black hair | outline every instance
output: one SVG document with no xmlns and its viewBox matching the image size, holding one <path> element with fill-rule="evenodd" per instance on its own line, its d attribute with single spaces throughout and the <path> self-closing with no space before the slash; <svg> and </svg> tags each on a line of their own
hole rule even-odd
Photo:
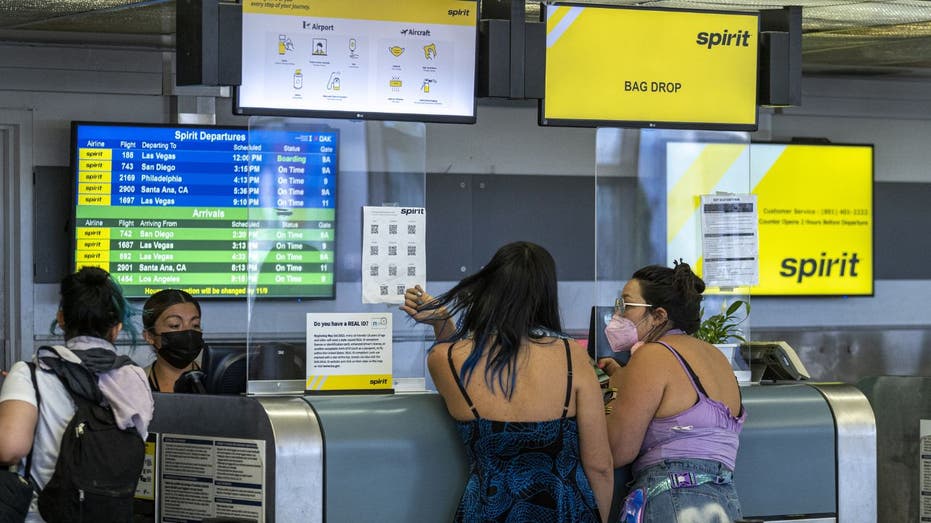
<svg viewBox="0 0 931 523">
<path fill-rule="evenodd" d="M 664 308 L 671 323 L 670 328 L 679 328 L 689 334 L 696 332 L 701 322 L 701 308 L 702 294 L 705 288 L 703 280 L 693 273 L 689 265 L 685 262 L 677 261 L 674 268 L 655 265 L 646 266 L 636 271 L 632 277 L 640 282 L 643 297 L 646 302 L 654 306 L 653 310 L 658 307 Z"/>
<path fill-rule="evenodd" d="M 182 303 L 192 303 L 196 308 L 198 315 L 201 315 L 201 308 L 199 302 L 186 291 L 178 289 L 164 289 L 151 295 L 143 305 L 142 320 L 144 330 L 155 334 L 154 329 L 155 324 L 158 319 L 169 307 Z"/>
<path fill-rule="evenodd" d="M 65 340 L 78 336 L 91 336 L 106 339 L 111 329 L 121 323 L 135 345 L 138 333 L 130 320 L 133 314 L 132 308 L 126 300 L 118 283 L 112 279 L 109 273 L 101 268 L 86 266 L 62 279 L 60 290 L 60 302 Z"/>
<path fill-rule="evenodd" d="M 511 397 L 516 381 L 516 357 L 523 340 L 530 337 L 539 338 L 539 334 L 531 334 L 532 329 L 541 328 L 561 334 L 555 262 L 549 252 L 541 246 L 528 242 L 515 242 L 502 246 L 480 271 L 463 279 L 453 288 L 422 308 L 421 310 L 447 308 L 449 318 L 462 312 L 455 332 L 447 341 L 454 342 L 471 338 L 474 347 L 461 368 L 462 379 L 468 382 L 478 361 L 487 348 L 488 353 L 484 379 L 493 393 L 496 382 L 507 398 Z"/>
</svg>

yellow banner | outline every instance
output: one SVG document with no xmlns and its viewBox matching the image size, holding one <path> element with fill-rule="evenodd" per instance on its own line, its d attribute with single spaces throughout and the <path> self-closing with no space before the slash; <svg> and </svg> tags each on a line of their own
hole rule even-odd
<svg viewBox="0 0 931 523">
<path fill-rule="evenodd" d="M 95 250 L 93 251 L 76 251 L 75 255 L 76 261 L 79 265 L 85 265 L 108 264 L 109 262 L 110 250 Z"/>
<path fill-rule="evenodd" d="M 76 231 L 76 238 L 79 240 L 110 240 L 110 229 L 106 227 L 78 227 Z"/>
<path fill-rule="evenodd" d="M 110 160 L 98 159 L 85 159 L 81 158 L 79 165 L 79 171 L 102 171 L 107 172 L 111 171 L 112 162 Z"/>
<path fill-rule="evenodd" d="M 362 375 L 313 375 L 308 377 L 306 381 L 305 390 L 313 391 L 369 390 L 389 390 L 393 388 L 393 377 L 389 374 L 364 374 Z"/>
<path fill-rule="evenodd" d="M 786 147 L 761 178 L 754 191 L 759 197 L 760 249 L 760 285 L 751 289 L 751 294 L 873 294 L 872 147 L 828 147 L 792 145 Z"/>
<path fill-rule="evenodd" d="M 103 182 L 108 184 L 111 180 L 111 171 L 83 171 L 79 171 L 79 183 L 98 183 Z"/>
<path fill-rule="evenodd" d="M 77 251 L 94 251 L 98 250 L 103 251 L 109 251 L 109 238 L 99 237 L 101 238 L 89 238 L 77 240 Z"/>
<path fill-rule="evenodd" d="M 112 156 L 112 149 L 85 148 L 81 148 L 79 151 L 79 158 L 82 160 L 111 160 Z"/>
<path fill-rule="evenodd" d="M 474 0 L 405 0 L 401 2 L 388 0 L 243 0 L 243 14 L 263 14 L 307 17 L 307 23 L 313 24 L 315 19 L 340 19 L 440 24 L 451 25 L 475 25 L 478 14 L 478 3 Z"/>
<path fill-rule="evenodd" d="M 708 124 L 746 128 L 756 128 L 757 55 L 759 24 L 757 14 L 663 10 L 626 7 L 576 6 L 547 6 L 544 119 L 680 123 L 694 125 Z"/>
<path fill-rule="evenodd" d="M 111 185 L 108 183 L 80 183 L 78 190 L 80 195 L 95 195 L 99 194 L 110 195 L 111 189 Z"/>
<path fill-rule="evenodd" d="M 111 196 L 108 194 L 78 194 L 78 205 L 98 205 L 109 206 L 111 201 Z"/>
<path fill-rule="evenodd" d="M 667 147 L 667 234 L 669 257 L 695 260 L 693 267 L 701 269 L 698 225 L 701 221 L 697 203 L 700 195 L 721 192 L 745 193 L 749 191 L 757 195 L 759 236 L 759 284 L 750 288 L 751 295 L 868 295 L 873 293 L 873 147 L 866 145 L 729 144 L 669 143 Z"/>
</svg>

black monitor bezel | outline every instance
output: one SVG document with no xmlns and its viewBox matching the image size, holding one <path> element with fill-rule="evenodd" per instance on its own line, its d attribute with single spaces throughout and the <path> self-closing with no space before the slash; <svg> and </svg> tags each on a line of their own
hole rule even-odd
<svg viewBox="0 0 931 523">
<path fill-rule="evenodd" d="M 479 63 L 481 11 L 481 2 L 477 0 L 461 0 L 473 4 L 476 14 L 474 28 L 474 36 L 475 40 L 472 67 L 472 108 L 471 115 L 429 114 L 406 112 L 348 111 L 292 109 L 269 107 L 245 107 L 240 104 L 240 92 L 242 84 L 233 86 L 232 107 L 233 114 L 251 116 L 299 117 L 329 119 L 371 120 L 382 121 L 407 121 L 427 123 L 474 124 L 477 120 Z"/>
<path fill-rule="evenodd" d="M 182 129 L 206 129 L 250 131 L 251 126 L 235 125 L 179 124 L 151 122 L 111 122 L 80 120 L 71 120 L 70 132 L 69 166 L 71 193 L 69 204 L 69 220 L 67 233 L 69 242 L 68 259 L 68 273 L 76 271 L 76 231 L 77 225 L 76 220 L 78 172 L 77 133 L 79 126 L 95 126 Z M 261 300 L 290 301 L 332 301 L 337 299 L 337 277 L 338 267 L 334 258 L 332 292 L 327 296 L 261 296 Z M 249 283 L 246 283 L 247 292 L 241 296 L 229 295 L 195 295 L 196 300 L 225 301 L 245 301 L 256 297 L 248 294 Z M 296 125 L 288 124 L 284 126 L 289 130 L 297 130 L 313 132 L 324 127 L 319 124 Z M 149 296 L 133 294 L 124 296 L 131 300 L 145 300 Z M 340 184 L 338 180 L 332 196 L 337 204 Z M 338 155 L 334 166 L 335 172 L 339 177 L 340 164 Z M 332 241 L 334 253 L 337 253 L 338 237 L 334 236 Z M 327 128 L 338 133 L 339 129 Z M 338 208 L 334 205 L 334 211 Z"/>
<path fill-rule="evenodd" d="M 545 114 L 546 95 L 545 91 L 546 81 L 546 49 L 544 45 L 543 97 L 538 101 L 538 125 L 546 127 L 583 127 L 587 128 L 610 127 L 660 129 L 695 130 L 730 131 L 757 131 L 759 126 L 759 106 L 757 102 L 758 96 L 754 96 L 754 123 L 681 122 L 672 120 L 653 120 L 647 121 L 633 120 L 559 118 L 546 118 Z M 545 24 L 546 8 L 560 6 L 674 12 L 743 15 L 757 15 L 757 35 L 760 34 L 760 18 L 758 13 L 744 11 L 697 9 L 683 9 L 664 7 L 633 5 L 611 5 L 556 1 L 558 2 L 544 2 L 540 13 L 541 21 Z M 759 89 L 759 80 L 760 60 L 758 47 L 754 76 L 755 94 Z"/>
</svg>

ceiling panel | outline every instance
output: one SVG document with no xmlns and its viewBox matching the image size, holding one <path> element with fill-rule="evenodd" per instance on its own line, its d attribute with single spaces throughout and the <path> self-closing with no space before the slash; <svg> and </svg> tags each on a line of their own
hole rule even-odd
<svg viewBox="0 0 931 523">
<path fill-rule="evenodd" d="M 618 0 L 582 1 L 578 3 L 657 6 L 670 8 L 746 10 L 775 9 L 787 5 L 803 6 L 803 70 L 804 74 L 878 76 L 931 78 L 931 0 L 854 1 L 850 0 L 801 0 L 778 2 L 759 0 L 704 0 L 700 1 L 678 0 L 632 1 Z M 167 48 L 174 47 L 175 0 L 0 0 L 0 41 L 21 41 L 156 46 Z M 527 19 L 539 20 L 539 2 L 525 2 Z"/>
</svg>

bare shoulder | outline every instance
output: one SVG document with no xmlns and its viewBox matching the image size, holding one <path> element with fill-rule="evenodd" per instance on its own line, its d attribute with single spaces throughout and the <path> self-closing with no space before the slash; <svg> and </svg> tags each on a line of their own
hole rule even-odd
<svg viewBox="0 0 931 523">
<path fill-rule="evenodd" d="M 428 365 L 432 366 L 441 363 L 446 364 L 446 362 L 452 343 L 437 343 L 430 348 L 427 357 Z"/>
<path fill-rule="evenodd" d="M 570 353 L 574 359 L 577 358 L 581 358 L 588 359 L 589 357 L 587 349 L 583 347 L 574 339 L 569 338 L 565 340 L 567 341 L 570 349 Z"/>
<path fill-rule="evenodd" d="M 670 370 L 679 367 L 675 357 L 664 345 L 656 342 L 648 342 L 638 348 L 631 356 L 626 366 L 628 373 L 640 376 L 642 379 L 661 380 L 666 380 Z"/>
<path fill-rule="evenodd" d="M 579 368 L 588 368 L 592 366 L 592 360 L 588 350 L 573 339 L 567 339 L 573 364 L 573 365 Z"/>
<path fill-rule="evenodd" d="M 713 345 L 702 340 L 689 336 L 682 335 L 676 337 L 675 342 L 677 346 L 681 346 L 680 353 L 690 361 L 699 364 L 704 363 L 712 368 L 723 369 L 730 372 L 730 364 L 724 354 Z"/>
<path fill-rule="evenodd" d="M 669 362 L 674 361 L 674 355 L 665 346 L 657 342 L 646 342 L 634 352 L 631 355 L 628 365 L 647 364 L 655 364 L 661 362 Z"/>
</svg>

